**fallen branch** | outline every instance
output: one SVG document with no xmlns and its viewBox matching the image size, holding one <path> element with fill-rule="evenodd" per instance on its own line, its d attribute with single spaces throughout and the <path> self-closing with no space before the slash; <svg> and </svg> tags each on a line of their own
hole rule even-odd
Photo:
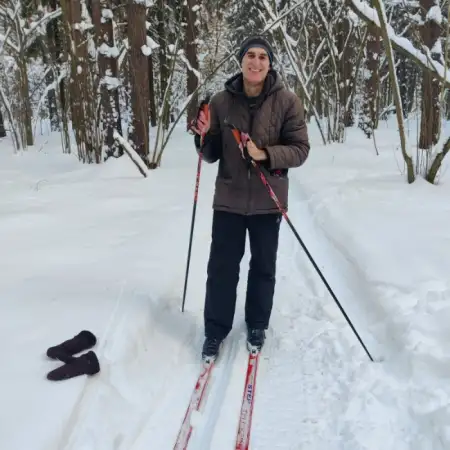
<svg viewBox="0 0 450 450">
<path fill-rule="evenodd" d="M 148 170 L 145 164 L 142 159 L 139 155 L 125 139 L 115 130 L 114 131 L 113 136 L 118 142 L 123 147 L 130 158 L 144 177 L 148 177 Z"/>
</svg>

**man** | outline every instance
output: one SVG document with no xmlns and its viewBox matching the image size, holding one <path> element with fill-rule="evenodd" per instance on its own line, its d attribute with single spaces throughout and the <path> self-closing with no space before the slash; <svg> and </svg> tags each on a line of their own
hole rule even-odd
<svg viewBox="0 0 450 450">
<path fill-rule="evenodd" d="M 248 134 L 251 138 L 246 147 L 249 157 L 266 169 L 269 182 L 285 210 L 288 202 L 288 169 L 302 165 L 307 158 L 310 148 L 303 107 L 298 97 L 284 87 L 278 74 L 273 68 L 273 52 L 270 45 L 264 38 L 257 36 L 249 38 L 242 43 L 239 53 L 241 72 L 229 79 L 225 84 L 225 89 L 211 98 L 208 115 L 200 113 L 194 128 L 197 151 L 201 150 L 205 161 L 212 163 L 219 161 L 213 207 L 212 239 L 208 264 L 204 316 L 206 336 L 202 351 L 203 359 L 213 360 L 217 357 L 221 344 L 232 328 L 241 261 L 245 248 L 247 229 L 249 233 L 251 256 L 248 278 L 245 310 L 249 349 L 261 350 L 271 315 L 275 285 L 276 264 L 281 214 L 252 166 L 242 155 L 229 124 Z M 205 135 L 201 145 L 200 134 Z"/>
</svg>

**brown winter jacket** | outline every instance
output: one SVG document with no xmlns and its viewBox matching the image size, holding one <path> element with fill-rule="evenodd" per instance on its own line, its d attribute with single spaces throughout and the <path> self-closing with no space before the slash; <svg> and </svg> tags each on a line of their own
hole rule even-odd
<svg viewBox="0 0 450 450">
<path fill-rule="evenodd" d="M 303 107 L 298 97 L 293 93 L 284 88 L 279 76 L 274 70 L 269 70 L 262 94 L 256 98 L 249 98 L 244 94 L 242 74 L 235 75 L 225 83 L 225 89 L 212 97 L 210 102 L 211 128 L 205 137 L 202 149 L 204 160 L 209 163 L 219 162 L 213 205 L 214 209 L 248 215 L 279 212 L 254 168 L 244 160 L 230 128 L 226 126 L 227 122 L 248 133 L 258 148 L 265 150 L 269 158 L 261 163 L 269 182 L 282 205 L 287 211 L 288 201 L 288 169 L 302 165 L 307 158 L 310 148 Z M 196 140 L 197 150 L 200 151 L 198 136 Z"/>
</svg>

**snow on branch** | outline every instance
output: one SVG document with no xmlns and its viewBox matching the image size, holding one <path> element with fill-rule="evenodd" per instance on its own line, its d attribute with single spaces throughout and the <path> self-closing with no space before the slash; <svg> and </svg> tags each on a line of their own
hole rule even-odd
<svg viewBox="0 0 450 450">
<path fill-rule="evenodd" d="M 142 52 L 145 56 L 149 56 L 152 54 L 153 50 L 159 48 L 159 44 L 156 43 L 153 39 L 148 36 L 147 35 L 146 41 L 146 45 L 143 45 L 141 48 Z"/>
<path fill-rule="evenodd" d="M 12 8 L 0 8 L 0 16 L 5 24 L 7 24 L 12 31 L 7 33 L 6 36 L 0 33 L 0 41 L 17 55 L 26 51 L 36 40 L 39 36 L 45 35 L 47 23 L 61 16 L 62 12 L 61 8 L 57 8 L 56 10 L 46 12 L 41 16 L 29 22 L 27 27 L 25 20 L 21 19 L 19 15 L 21 11 L 20 2 L 17 2 L 13 12 Z M 39 12 L 42 13 L 43 9 Z"/>
<path fill-rule="evenodd" d="M 115 129 L 113 135 L 113 136 L 125 150 L 126 152 L 137 168 L 144 177 L 148 177 L 148 171 L 147 167 L 144 162 L 140 156 L 133 148 L 130 143 L 125 140 Z"/>
<path fill-rule="evenodd" d="M 292 5 L 285 11 L 281 14 L 272 20 L 271 22 L 267 23 L 263 30 L 263 34 L 270 30 L 274 30 L 278 29 L 279 25 L 280 22 L 285 18 L 291 15 L 292 12 L 296 9 L 301 6 L 304 6 L 307 2 L 307 0 L 299 0 L 299 1 Z M 265 5 L 267 8 L 266 4 Z"/>
<path fill-rule="evenodd" d="M 154 1 L 152 0 L 134 0 L 134 3 L 137 4 L 144 5 L 146 7 L 150 7 L 154 6 Z"/>
<path fill-rule="evenodd" d="M 12 27 L 9 27 L 6 33 L 6 35 L 4 35 L 0 33 L 0 44 L 3 43 L 0 48 L 0 56 L 1 56 L 4 50 L 6 45 L 18 53 L 19 50 L 17 46 L 9 39 L 9 35 L 10 35 L 12 31 Z"/>
<path fill-rule="evenodd" d="M 433 72 L 448 87 L 450 87 L 450 71 L 437 61 L 432 59 L 430 50 L 425 45 L 421 46 L 421 49 L 416 48 L 409 39 L 397 35 L 391 26 L 387 23 L 387 29 L 389 38 L 393 46 L 400 52 L 424 69 Z M 379 19 L 376 10 L 371 7 L 363 0 L 347 0 L 348 6 L 363 20 L 375 26 L 379 29 L 381 28 Z"/>
<path fill-rule="evenodd" d="M 187 67 L 187 69 L 193 73 L 197 78 L 200 83 L 202 81 L 202 77 L 201 72 L 192 67 L 192 66 L 182 50 L 178 52 L 178 54 L 179 58 L 184 62 Z"/>
<path fill-rule="evenodd" d="M 45 34 L 45 29 L 48 23 L 48 22 L 61 16 L 62 12 L 61 8 L 57 8 L 56 10 L 48 12 L 37 21 L 35 22 L 31 22 L 29 28 L 24 28 L 24 34 L 26 38 L 25 48 L 29 48 L 40 34 Z"/>
</svg>

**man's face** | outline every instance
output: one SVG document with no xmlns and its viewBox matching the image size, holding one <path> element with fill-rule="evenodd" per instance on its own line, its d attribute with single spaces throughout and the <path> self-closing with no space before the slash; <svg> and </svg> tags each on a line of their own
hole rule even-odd
<svg viewBox="0 0 450 450">
<path fill-rule="evenodd" d="M 242 61 L 242 71 L 244 79 L 248 82 L 252 84 L 259 84 L 264 81 L 270 68 L 270 61 L 267 53 L 264 49 L 255 47 L 256 48 L 250 48 L 245 55 Z"/>
</svg>

